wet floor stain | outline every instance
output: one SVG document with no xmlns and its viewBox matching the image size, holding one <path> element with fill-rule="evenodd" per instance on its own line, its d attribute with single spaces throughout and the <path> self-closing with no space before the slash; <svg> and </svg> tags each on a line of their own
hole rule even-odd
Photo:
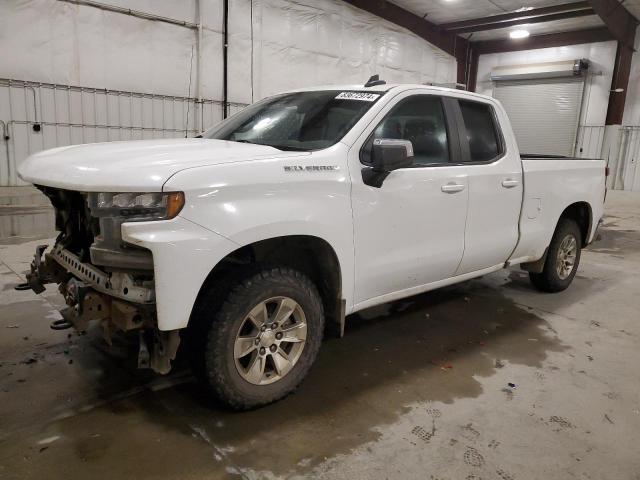
<svg viewBox="0 0 640 480">
<path fill-rule="evenodd" d="M 68 354 L 57 354 L 60 359 L 52 368 L 75 372 L 82 377 L 84 393 L 70 402 L 70 407 L 93 404 L 95 409 L 81 415 L 113 414 L 116 425 L 123 416 L 191 441 L 195 433 L 201 442 L 204 434 L 210 441 L 211 458 L 230 452 L 234 462 L 245 468 L 282 475 L 309 471 L 327 458 L 347 453 L 361 445 L 379 439 L 381 426 L 392 423 L 418 402 L 453 402 L 461 398 L 476 398 L 483 390 L 479 379 L 497 372 L 496 360 L 500 359 L 501 365 L 520 364 L 540 368 L 550 351 L 562 351 L 566 348 L 547 327 L 544 320 L 490 289 L 467 283 L 367 310 L 349 317 L 345 338 L 326 340 L 311 374 L 296 392 L 278 403 L 251 412 L 235 413 L 216 408 L 189 377 L 184 364 L 177 366 L 175 376 L 185 375 L 187 380 L 169 388 L 154 391 L 144 387 L 155 378 L 135 369 L 135 339 L 123 339 L 113 348 L 107 347 L 96 332 L 68 340 Z M 110 458 L 109 429 L 107 425 L 99 440 L 85 440 L 86 432 L 74 429 L 75 422 L 60 421 L 66 436 L 80 442 L 74 451 L 83 464 L 100 463 Z M 412 433 L 417 442 L 428 442 L 436 432 L 437 408 L 426 413 L 433 419 L 431 424 L 417 426 Z M 475 442 L 479 434 L 471 424 L 461 428 L 460 438 Z M 255 449 L 273 444 L 279 445 L 272 455 L 255 455 Z M 483 461 L 470 450 L 467 456 L 470 466 Z M 76 397 L 76 392 L 60 392 L 64 396 Z M 75 363 L 69 366 L 65 360 L 71 356 Z M 39 368 L 46 368 L 46 363 L 40 362 Z"/>
<path fill-rule="evenodd" d="M 600 253 L 604 253 L 614 255 L 620 255 L 623 251 L 626 256 L 633 253 L 640 252 L 640 232 L 635 230 L 623 229 L 601 228 L 597 240 L 587 247 L 588 251 Z"/>
<path fill-rule="evenodd" d="M 114 414 L 139 416 L 141 422 L 154 424 L 185 437 L 191 437 L 195 431 L 203 432 L 217 448 L 229 450 L 236 464 L 257 471 L 267 471 L 283 475 L 308 471 L 327 458 L 346 453 L 363 444 L 380 438 L 379 427 L 393 422 L 417 402 L 453 402 L 457 399 L 477 397 L 483 391 L 478 377 L 488 377 L 496 371 L 495 360 L 540 368 L 549 351 L 561 351 L 566 348 L 546 327 L 546 322 L 496 293 L 468 286 L 445 289 L 369 310 L 349 318 L 345 338 L 326 340 L 318 362 L 307 380 L 294 394 L 275 404 L 247 413 L 234 413 L 215 408 L 194 383 L 189 382 L 149 395 L 140 395 L 128 400 L 108 403 L 103 407 Z M 127 354 L 112 359 L 109 355 L 96 356 L 95 352 L 76 358 L 80 364 L 90 358 L 95 369 L 95 357 L 102 358 L 100 367 L 109 373 L 101 377 L 126 377 L 130 365 L 126 365 Z M 129 382 L 95 383 L 95 398 L 108 399 Z M 412 433 L 417 440 L 427 443 L 435 433 L 435 420 L 438 414 L 435 410 L 430 412 L 434 419 L 433 425 L 417 426 Z M 479 434 L 471 424 L 461 428 L 461 436 L 469 441 L 476 440 Z M 272 455 L 254 455 L 255 449 L 272 444 L 279 445 Z M 483 461 L 470 451 L 468 457 L 470 465 Z M 83 452 L 83 461 L 90 462 L 99 454 Z M 80 432 L 69 431 L 67 435 L 74 436 Z"/>
<path fill-rule="evenodd" d="M 544 319 L 517 305 L 497 291 L 474 281 L 373 308 L 348 317 L 345 338 L 326 340 L 311 374 L 297 391 L 280 402 L 255 411 L 237 414 L 214 406 L 193 381 L 183 360 L 168 379 L 135 369 L 136 338 L 119 338 L 113 347 L 107 347 L 96 329 L 83 336 L 62 334 L 31 341 L 29 352 L 36 352 L 35 363 L 23 363 L 28 349 L 7 359 L 8 352 L 0 351 L 0 400 L 42 396 L 28 400 L 52 407 L 41 418 L 28 415 L 33 404 L 3 403 L 4 424 L 17 433 L 39 421 L 60 434 L 62 439 L 29 451 L 33 479 L 44 471 L 73 475 L 75 463 L 95 479 L 135 473 L 137 479 L 170 472 L 219 472 L 221 476 L 237 475 L 244 469 L 278 475 L 304 474 L 326 460 L 380 439 L 381 427 L 392 424 L 417 404 L 437 402 L 452 403 L 459 399 L 478 397 L 484 390 L 480 381 L 515 363 L 541 369 L 549 353 L 567 350 Z M 6 326 L 18 323 L 29 339 L 35 334 L 28 317 L 38 317 L 36 328 L 47 329 L 48 307 L 39 301 L 0 306 L 0 317 L 10 319 Z M 480 433 L 473 424 L 461 425 L 456 441 L 463 450 L 462 459 L 470 469 L 482 467 L 487 462 L 479 449 Z M 437 434 L 441 411 L 430 407 L 425 409 L 426 421 L 407 430 L 407 437 L 417 444 L 428 445 Z M 512 272 L 507 288 L 530 289 L 526 273 Z M 10 434 L 0 438 L 0 459 L 12 457 Z M 624 248 L 624 232 L 613 234 L 603 249 Z M 179 446 L 183 456 L 183 465 L 158 456 L 166 447 L 167 456 Z M 546 420 L 552 428 L 567 428 L 560 421 Z M 53 462 L 57 455 L 64 455 L 70 463 Z M 117 461 L 135 451 L 135 460 Z M 266 451 L 277 445 L 270 454 L 255 455 L 255 450 Z M 502 471 L 495 473 L 504 480 L 513 477 Z M 490 440 L 489 449 L 497 448 L 501 442 Z M 507 388 L 505 394 L 513 399 L 515 389 Z M 172 446 L 158 445 L 170 438 Z M 124 430 L 135 433 L 123 438 Z"/>
</svg>

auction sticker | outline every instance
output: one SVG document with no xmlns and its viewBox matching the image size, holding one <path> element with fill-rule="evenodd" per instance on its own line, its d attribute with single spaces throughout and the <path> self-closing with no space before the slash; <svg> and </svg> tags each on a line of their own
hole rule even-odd
<svg viewBox="0 0 640 480">
<path fill-rule="evenodd" d="M 336 96 L 335 99 L 350 100 L 356 100 L 361 101 L 372 102 L 378 99 L 381 96 L 378 94 L 363 92 L 342 92 Z"/>
</svg>

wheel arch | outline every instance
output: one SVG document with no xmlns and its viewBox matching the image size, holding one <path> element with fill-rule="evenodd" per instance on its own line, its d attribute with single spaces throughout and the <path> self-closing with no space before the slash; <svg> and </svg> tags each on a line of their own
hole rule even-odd
<svg viewBox="0 0 640 480">
<path fill-rule="evenodd" d="M 576 202 L 566 207 L 560 216 L 556 225 L 556 229 L 562 219 L 570 219 L 575 221 L 580 229 L 582 240 L 581 244 L 583 248 L 588 244 L 589 236 L 592 226 L 593 218 L 592 209 L 589 203 L 585 201 L 579 201 L 581 202 Z"/>
<path fill-rule="evenodd" d="M 345 302 L 343 295 L 343 277 L 340 262 L 334 249 L 325 239 L 312 235 L 286 235 L 256 241 L 240 247 L 228 254 L 215 265 L 208 275 L 198 293 L 189 323 L 191 328 L 198 309 L 204 303 L 205 297 L 209 300 L 209 308 L 218 309 L 233 285 L 245 276 L 250 275 L 260 269 L 277 266 L 288 267 L 297 270 L 309 277 L 316 286 L 321 296 L 325 315 L 327 333 L 337 336 L 342 336 L 344 328 Z M 210 290 L 217 292 L 213 296 L 209 295 Z"/>
<path fill-rule="evenodd" d="M 519 267 L 531 273 L 539 273 L 543 270 L 548 254 L 548 245 L 552 240 L 560 224 L 563 219 L 570 219 L 576 221 L 581 233 L 581 244 L 583 248 L 587 245 L 592 226 L 592 210 L 590 204 L 584 201 L 580 201 L 571 204 L 563 210 L 558 219 L 543 254 L 538 260 L 529 262 L 521 263 Z"/>
</svg>

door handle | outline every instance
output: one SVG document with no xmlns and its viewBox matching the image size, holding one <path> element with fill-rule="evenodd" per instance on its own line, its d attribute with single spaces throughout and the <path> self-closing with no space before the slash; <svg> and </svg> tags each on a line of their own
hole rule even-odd
<svg viewBox="0 0 640 480">
<path fill-rule="evenodd" d="M 507 178 L 509 179 L 504 179 L 502 182 L 502 186 L 505 188 L 512 188 L 517 186 L 518 184 L 519 186 L 519 182 L 518 180 Z"/>
<path fill-rule="evenodd" d="M 452 182 L 441 186 L 441 191 L 447 193 L 454 193 L 462 191 L 466 188 L 464 184 L 457 184 Z"/>
</svg>

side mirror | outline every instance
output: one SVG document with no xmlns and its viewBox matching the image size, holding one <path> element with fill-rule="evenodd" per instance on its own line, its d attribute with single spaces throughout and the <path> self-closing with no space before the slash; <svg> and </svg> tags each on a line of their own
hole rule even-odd
<svg viewBox="0 0 640 480">
<path fill-rule="evenodd" d="M 390 139 L 374 139 L 371 154 L 371 166 L 374 171 L 379 172 L 390 172 L 397 169 L 413 166 L 414 158 L 413 146 L 410 140 Z"/>
</svg>

